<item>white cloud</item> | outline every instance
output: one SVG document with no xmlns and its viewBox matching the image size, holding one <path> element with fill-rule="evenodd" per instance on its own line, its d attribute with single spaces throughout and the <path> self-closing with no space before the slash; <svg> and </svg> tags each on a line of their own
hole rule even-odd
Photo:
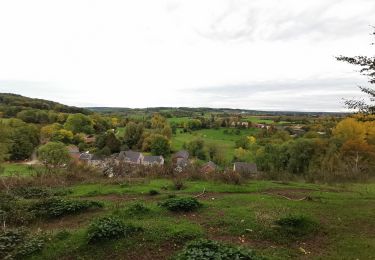
<svg viewBox="0 0 375 260">
<path fill-rule="evenodd" d="M 233 101 L 221 99 L 213 95 L 208 99 L 196 94 L 188 93 L 186 89 L 202 88 L 233 85 L 245 85 L 249 82 L 264 81 L 274 81 L 293 82 L 297 80 L 311 80 L 323 78 L 353 78 L 357 76 L 352 67 L 336 62 L 334 56 L 340 54 L 352 55 L 370 52 L 370 25 L 375 23 L 375 3 L 370 0 L 352 0 L 334 1 L 312 0 L 307 1 L 289 0 L 282 1 L 270 0 L 247 1 L 243 0 L 141 0 L 135 1 L 105 0 L 68 0 L 64 1 L 46 0 L 2 0 L 0 4 L 0 92 L 13 92 L 51 99 L 73 105 L 93 105 L 133 107 L 168 106 L 219 106 L 259 109 L 270 107 L 274 109 L 285 109 L 274 105 L 280 91 L 288 91 L 288 84 L 283 84 L 282 89 L 275 89 L 253 97 L 249 100 L 244 99 Z M 309 100 L 311 110 L 321 109 L 342 110 L 342 104 L 339 98 Z M 345 87 L 342 94 L 345 98 L 357 89 L 354 83 L 352 88 Z M 301 101 L 305 98 L 304 89 L 292 88 Z M 297 110 L 305 109 L 297 102 L 290 102 L 290 108 Z M 36 87 L 35 82 L 48 82 L 48 89 Z M 325 89 L 317 86 L 315 91 L 325 95 Z M 342 81 L 338 80 L 335 87 L 343 86 Z M 260 100 L 253 103 L 255 97 Z"/>
</svg>

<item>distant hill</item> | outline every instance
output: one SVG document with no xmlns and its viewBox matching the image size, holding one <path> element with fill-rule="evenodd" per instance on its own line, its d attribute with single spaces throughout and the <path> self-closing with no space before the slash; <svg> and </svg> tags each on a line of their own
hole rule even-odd
<svg viewBox="0 0 375 260">
<path fill-rule="evenodd" d="M 4 117 L 12 117 L 16 115 L 19 111 L 30 109 L 51 111 L 69 113 L 78 113 L 89 114 L 92 112 L 84 108 L 77 107 L 64 105 L 59 103 L 42 99 L 31 98 L 16 94 L 6 93 L 0 93 L 0 110 Z"/>
<path fill-rule="evenodd" d="M 326 115 L 343 116 L 347 113 L 323 112 L 311 112 L 289 111 L 268 111 L 254 110 L 242 109 L 220 108 L 216 108 L 200 107 L 196 108 L 184 107 L 162 107 L 140 108 L 113 107 L 87 107 L 87 109 L 93 112 L 109 114 L 121 114 L 125 115 L 136 114 L 150 114 L 158 112 L 164 114 L 170 114 L 174 116 L 190 116 L 193 114 L 216 113 L 223 114 L 239 114 L 254 115 L 275 116 L 279 116 L 283 115 L 288 116 L 317 116 Z"/>
</svg>

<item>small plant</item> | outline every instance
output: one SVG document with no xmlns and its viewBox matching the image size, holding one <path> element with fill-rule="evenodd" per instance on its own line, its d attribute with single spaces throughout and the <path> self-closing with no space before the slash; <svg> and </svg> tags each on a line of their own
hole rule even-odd
<svg viewBox="0 0 375 260">
<path fill-rule="evenodd" d="M 176 212 L 185 212 L 194 211 L 201 207 L 202 205 L 196 198 L 190 197 L 186 197 L 184 198 L 171 198 L 159 204 L 161 206 L 168 209 L 168 210 Z"/>
<path fill-rule="evenodd" d="M 159 191 L 153 189 L 149 191 L 149 195 L 152 196 L 159 195 L 160 194 Z"/>
<path fill-rule="evenodd" d="M 138 231 L 141 231 L 141 228 L 125 223 L 119 219 L 115 217 L 105 217 L 96 220 L 90 224 L 87 234 L 88 239 L 88 243 L 95 243 L 101 241 L 112 239 L 116 239 L 123 238 L 129 236 Z"/>
<path fill-rule="evenodd" d="M 305 216 L 299 215 L 295 216 L 289 216 L 281 218 L 274 222 L 278 225 L 278 230 L 283 234 L 287 236 L 291 235 L 297 237 L 301 237 L 316 232 L 318 227 L 318 223 L 311 219 Z"/>
<path fill-rule="evenodd" d="M 182 260 L 199 259 L 201 260 L 234 259 L 259 260 L 263 258 L 256 255 L 253 250 L 247 249 L 240 247 L 223 244 L 215 241 L 203 239 L 199 239 L 188 243 L 180 253 L 173 259 L 178 260 Z"/>
<path fill-rule="evenodd" d="M 133 216 L 138 215 L 143 215 L 151 211 L 150 210 L 150 209 L 140 203 L 136 203 L 132 205 L 126 210 L 126 213 Z"/>
<path fill-rule="evenodd" d="M 63 240 L 69 237 L 71 234 L 70 232 L 64 229 L 65 230 L 62 230 L 57 233 L 55 233 L 57 234 L 53 237 L 58 240 Z"/>
<path fill-rule="evenodd" d="M 45 243 L 45 238 L 40 235 L 33 236 L 28 234 L 27 230 L 21 229 L 16 229 L 10 230 L 0 232 L 0 259 L 21 259 L 34 253 L 41 250 Z"/>
<path fill-rule="evenodd" d="M 173 188 L 176 190 L 181 190 L 185 188 L 184 182 L 182 178 L 174 178 L 173 181 Z"/>
<path fill-rule="evenodd" d="M 52 217 L 59 217 L 65 215 L 78 213 L 91 208 L 102 208 L 103 204 L 99 202 L 95 201 L 79 200 L 68 200 L 57 198 L 47 198 L 49 199 L 42 200 L 38 202 L 31 206 L 30 210 L 38 216 L 54 218 Z"/>
</svg>

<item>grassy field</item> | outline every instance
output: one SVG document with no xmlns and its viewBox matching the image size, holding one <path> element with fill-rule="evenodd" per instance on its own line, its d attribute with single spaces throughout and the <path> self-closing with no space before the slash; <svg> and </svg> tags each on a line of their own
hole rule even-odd
<svg viewBox="0 0 375 260">
<path fill-rule="evenodd" d="M 249 128 L 251 129 L 242 129 L 239 135 L 234 133 L 226 134 L 224 132 L 225 129 L 229 131 L 234 131 L 234 128 L 221 128 L 219 129 L 206 129 L 194 131 L 190 133 L 181 133 L 181 129 L 178 129 L 177 134 L 172 137 L 172 150 L 177 151 L 183 149 L 183 144 L 192 140 L 195 138 L 201 138 L 208 144 L 215 144 L 225 152 L 226 158 L 229 161 L 233 159 L 235 146 L 235 141 L 240 139 L 243 136 L 255 135 L 260 129 Z"/>
<path fill-rule="evenodd" d="M 28 176 L 34 174 L 36 169 L 39 166 L 30 166 L 25 164 L 13 163 L 4 163 L 3 165 L 2 163 L 3 171 L 1 174 L 2 176 L 19 175 L 24 176 Z"/>
<path fill-rule="evenodd" d="M 31 257 L 31 259 L 167 259 L 179 252 L 186 242 L 198 238 L 207 238 L 253 249 L 259 254 L 269 259 L 372 259 L 375 254 L 375 184 L 361 184 L 330 187 L 332 186 L 298 183 L 284 183 L 265 181 L 254 181 L 241 185 L 234 185 L 200 181 L 186 182 L 186 189 L 175 191 L 170 180 L 159 179 L 132 184 L 84 184 L 68 187 L 73 192 L 66 197 L 102 201 L 105 205 L 104 209 L 93 210 L 60 218 L 41 221 L 33 224 L 32 229 L 45 231 L 52 235 L 42 252 Z M 131 237 L 91 245 L 87 244 L 87 228 L 90 222 L 98 216 L 115 216 L 144 229 Z M 275 221 L 284 216 L 307 216 L 318 224 L 315 232 L 296 238 L 289 234 L 280 233 L 275 225 Z M 199 200 L 204 206 L 197 211 L 189 213 L 172 213 L 158 206 L 158 202 L 164 201 L 172 194 L 178 197 L 199 196 Z M 128 209 L 135 203 L 141 203 L 150 210 L 134 215 L 128 214 Z M 147 195 L 150 189 L 158 190 L 161 194 L 154 196 Z"/>
</svg>

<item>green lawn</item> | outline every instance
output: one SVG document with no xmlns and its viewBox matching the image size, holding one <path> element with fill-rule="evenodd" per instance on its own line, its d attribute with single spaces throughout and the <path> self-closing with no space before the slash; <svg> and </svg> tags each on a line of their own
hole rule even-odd
<svg viewBox="0 0 375 260">
<path fill-rule="evenodd" d="M 176 134 L 172 138 L 172 150 L 177 151 L 183 149 L 183 144 L 190 141 L 195 138 L 201 138 L 208 144 L 215 144 L 225 152 L 226 158 L 229 161 L 231 161 L 234 155 L 235 141 L 240 139 L 243 136 L 255 135 L 260 129 L 248 128 L 250 129 L 242 129 L 239 135 L 233 133 L 229 134 L 225 134 L 224 131 L 225 129 L 229 131 L 233 131 L 236 129 L 230 128 L 221 128 L 219 129 L 206 129 L 194 131 L 191 133 L 181 133 L 181 129 L 178 129 Z"/>
<path fill-rule="evenodd" d="M 13 163 L 4 163 L 3 165 L 2 163 L 3 171 L 1 174 L 2 176 L 19 175 L 25 176 L 34 174 L 37 167 L 42 167 L 40 166 L 30 166 L 25 164 Z"/>
<path fill-rule="evenodd" d="M 198 181 L 187 181 L 185 190 L 175 191 L 170 180 L 161 179 L 148 181 L 143 184 L 132 185 L 116 184 L 111 185 L 93 184 L 83 184 L 70 187 L 73 192 L 69 196 L 76 198 L 88 198 L 92 200 L 100 200 L 105 202 L 105 208 L 96 212 L 89 212 L 56 220 L 48 220 L 44 223 L 35 224 L 34 229 L 40 228 L 45 231 L 52 232 L 52 238 L 41 253 L 34 255 L 33 259 L 168 259 L 179 251 L 187 241 L 197 238 L 208 238 L 253 249 L 268 259 L 371 259 L 375 254 L 375 184 L 361 184 L 330 187 L 332 186 L 301 183 L 283 183 L 267 181 L 251 181 L 247 184 L 237 185 Z M 143 231 L 131 237 L 92 245 L 87 245 L 86 232 L 87 226 L 93 218 L 106 215 L 115 215 L 127 222 L 143 228 Z M 317 222 L 317 232 L 295 239 L 292 235 L 279 233 L 273 221 L 289 215 L 304 215 Z M 179 196 L 195 196 L 205 190 L 205 194 L 198 198 L 204 206 L 195 213 L 172 213 L 158 206 L 158 202 L 165 200 L 170 193 Z M 137 202 L 143 203 L 151 211 L 134 216 L 127 213 L 127 208 Z M 146 195 L 150 189 L 157 189 L 161 195 L 152 196 Z M 61 231 L 68 232 L 65 236 L 53 236 Z M 299 200 L 297 196 L 308 197 L 308 200 Z"/>
</svg>

